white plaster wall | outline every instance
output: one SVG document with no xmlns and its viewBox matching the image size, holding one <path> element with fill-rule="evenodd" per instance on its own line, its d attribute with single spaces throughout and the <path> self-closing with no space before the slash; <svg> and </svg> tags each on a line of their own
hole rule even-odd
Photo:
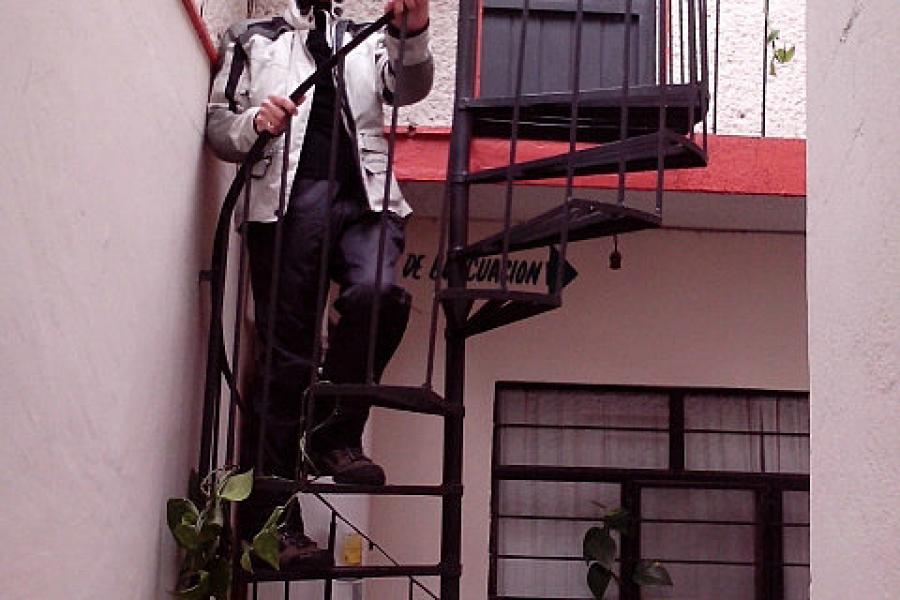
<svg viewBox="0 0 900 600">
<path fill-rule="evenodd" d="M 766 78 L 766 135 L 770 137 L 803 138 L 806 132 L 805 85 L 807 46 L 805 32 L 805 0 L 770 0 L 769 28 L 780 32 L 781 38 L 777 45 L 795 46 L 796 54 L 792 61 L 784 65 L 776 65 L 776 75 L 772 77 L 764 63 L 765 0 L 721 1 L 718 67 L 719 73 L 717 95 L 715 80 L 716 66 L 715 43 L 715 2 L 709 2 L 708 12 L 710 71 L 710 91 L 718 100 L 717 124 L 719 134 L 757 136 L 762 132 L 763 79 Z M 713 113 L 710 113 L 710 127 L 713 123 Z M 710 109 L 716 111 L 714 100 Z"/>
<path fill-rule="evenodd" d="M 900 584 L 900 544 L 900 379 L 900 175 L 896 166 L 900 163 L 900 105 L 895 101 L 900 91 L 900 43 L 896 34 L 900 26 L 900 11 L 895 0 L 844 0 L 808 5 L 810 41 L 809 106 L 810 122 L 808 163 L 809 177 L 808 232 L 809 321 L 812 427 L 812 598 L 819 600 L 896 598 Z"/>
<path fill-rule="evenodd" d="M 219 170 L 204 154 L 202 138 L 210 66 L 179 2 L 115 2 L 111 0 L 86 0 L 63 3 L 40 1 L 5 3 L 6 30 L 0 41 L 5 92 L 0 100 L 4 139 L 0 153 L 0 313 L 3 325 L 0 389 L 0 535 L 7 553 L 0 567 L 4 597 L 20 600 L 161 600 L 175 584 L 175 551 L 164 523 L 164 499 L 185 493 L 189 468 L 195 463 L 204 338 L 198 271 L 206 264 Z"/>
<path fill-rule="evenodd" d="M 660 231 L 622 236 L 620 243 L 625 268 L 611 272 L 607 267 L 611 240 L 597 240 L 570 245 L 571 261 L 581 274 L 565 293 L 562 309 L 472 339 L 468 346 L 465 431 L 463 563 L 462 599 L 485 598 L 487 586 L 492 405 L 496 380 L 514 380 L 586 383 L 743 387 L 806 390 L 808 384 L 807 359 L 804 236 L 793 235 Z M 442 427 L 438 418 L 376 410 L 374 421 L 374 456 L 384 462 L 392 483 L 437 483 L 440 478 Z M 373 500 L 372 525 L 377 538 L 403 560 L 420 564 L 439 559 L 439 504 L 434 500 L 378 498 Z M 416 302 L 410 329 L 387 375 L 390 381 L 416 385 L 423 381 L 431 281 L 404 279 L 404 284 L 413 292 Z M 408 252 L 434 255 L 436 228 L 432 221 L 414 218 L 409 227 Z M 405 599 L 403 583 L 371 582 L 369 600 Z M 442 388 L 442 359 L 438 360 L 436 382 Z M 483 223 L 481 233 L 496 230 L 497 224 Z"/>
<path fill-rule="evenodd" d="M 718 109 L 717 122 L 719 134 L 757 136 L 761 131 L 763 74 L 764 0 L 721 1 Z M 770 0 L 770 28 L 779 30 L 784 43 L 796 46 L 796 55 L 791 63 L 778 67 L 776 76 L 767 76 L 767 135 L 774 137 L 805 137 L 805 107 L 806 42 L 805 35 L 805 0 Z M 436 81 L 434 91 L 424 102 L 402 112 L 401 124 L 448 127 L 451 121 L 455 66 L 458 2 L 451 0 L 431 0 L 433 50 L 436 58 Z M 216 37 L 233 21 L 247 16 L 248 3 L 244 0 L 201 0 L 204 16 Z M 367 0 L 345 0 L 346 14 L 356 20 L 369 20 L 378 16 L 382 2 Z M 716 1 L 709 0 L 708 43 L 710 59 L 710 90 L 714 92 Z M 253 16 L 279 14 L 289 0 L 254 0 L 250 3 Z M 679 31 L 678 2 L 673 2 L 673 31 Z M 680 71 L 679 57 L 675 51 L 676 69 Z"/>
</svg>

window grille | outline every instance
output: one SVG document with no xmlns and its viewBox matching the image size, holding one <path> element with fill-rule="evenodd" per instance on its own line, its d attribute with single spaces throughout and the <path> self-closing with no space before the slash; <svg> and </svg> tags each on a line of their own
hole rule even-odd
<svg viewBox="0 0 900 600">
<path fill-rule="evenodd" d="M 808 600 L 809 572 L 808 468 L 809 464 L 808 395 L 794 392 L 569 386 L 504 383 L 498 385 L 495 407 L 489 595 L 490 599 L 590 599 L 581 547 L 583 535 L 606 510 L 621 506 L 634 517 L 636 533 L 619 541 L 619 575 L 642 559 L 659 559 L 671 573 L 675 587 L 610 586 L 609 599 L 759 600 Z"/>
</svg>

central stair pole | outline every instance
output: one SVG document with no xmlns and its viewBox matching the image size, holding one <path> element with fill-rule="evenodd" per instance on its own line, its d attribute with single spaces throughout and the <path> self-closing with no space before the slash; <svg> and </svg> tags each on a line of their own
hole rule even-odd
<svg viewBox="0 0 900 600">
<path fill-rule="evenodd" d="M 469 195 L 467 178 L 469 164 L 472 123 L 471 114 L 464 110 L 462 100 L 474 96 L 478 0 L 460 0 L 459 5 L 457 63 L 455 99 L 448 177 L 450 196 L 447 275 L 449 289 L 464 289 L 466 285 L 466 258 L 459 253 L 466 246 L 468 237 Z M 443 568 L 440 597 L 444 600 L 460 600 L 462 523 L 463 415 L 460 411 L 446 416 L 444 430 L 443 484 L 449 489 L 459 490 L 458 494 L 445 494 L 442 503 L 441 563 Z M 465 335 L 458 326 L 454 327 L 452 323 L 463 324 L 469 305 L 468 301 L 462 298 L 448 299 L 447 311 L 454 316 L 448 320 L 446 333 L 445 397 L 449 404 L 462 407 L 464 400 L 465 374 Z"/>
</svg>

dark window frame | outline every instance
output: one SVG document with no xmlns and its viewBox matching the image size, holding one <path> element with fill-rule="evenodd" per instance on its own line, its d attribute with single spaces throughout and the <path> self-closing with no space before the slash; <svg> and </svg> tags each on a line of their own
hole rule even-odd
<svg viewBox="0 0 900 600">
<path fill-rule="evenodd" d="M 699 430 L 685 429 L 685 397 L 695 395 L 733 396 L 809 400 L 809 392 L 737 388 L 635 386 L 535 382 L 500 381 L 495 384 L 492 443 L 488 599 L 493 600 L 526 600 L 498 594 L 499 524 L 502 517 L 500 513 L 500 482 L 505 481 L 542 481 L 616 483 L 621 486 L 621 506 L 638 518 L 634 537 L 622 539 L 621 552 L 623 581 L 629 581 L 629 572 L 640 558 L 641 491 L 648 488 L 735 489 L 754 491 L 756 506 L 754 556 L 756 600 L 784 600 L 784 570 L 789 567 L 809 567 L 808 563 L 785 563 L 783 553 L 784 527 L 804 527 L 809 523 L 783 523 L 784 494 L 791 492 L 809 492 L 809 475 L 796 473 L 717 471 L 694 471 L 685 468 L 685 435 Z M 667 395 L 669 411 L 668 428 L 639 428 L 643 431 L 666 432 L 669 437 L 668 469 L 631 469 L 596 467 L 536 467 L 525 465 L 498 465 L 501 450 L 500 433 L 504 426 L 500 421 L 500 396 L 506 391 L 542 391 L 584 391 L 598 393 L 651 393 Z M 641 600 L 640 589 L 632 584 L 624 584 L 620 590 L 620 600 Z M 761 437 L 786 434 L 766 431 L 749 432 L 742 433 Z M 561 519 L 578 521 L 583 519 Z"/>
</svg>

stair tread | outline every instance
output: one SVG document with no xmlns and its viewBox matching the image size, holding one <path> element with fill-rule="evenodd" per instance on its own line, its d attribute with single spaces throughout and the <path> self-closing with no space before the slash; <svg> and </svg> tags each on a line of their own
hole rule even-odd
<svg viewBox="0 0 900 600">
<path fill-rule="evenodd" d="M 461 486 L 445 485 L 386 485 L 382 486 L 339 484 L 318 480 L 305 482 L 281 478 L 274 478 L 262 477 L 256 479 L 255 486 L 261 489 L 273 491 L 345 495 L 411 496 L 434 496 L 438 497 L 459 495 L 463 492 Z"/>
<path fill-rule="evenodd" d="M 352 402 L 365 402 L 373 406 L 424 414 L 443 415 L 458 414 L 462 413 L 462 407 L 448 402 L 432 390 L 422 386 L 407 386 L 372 384 L 352 384 L 321 382 L 311 387 L 311 394 L 322 396 L 340 396 L 343 401 Z"/>
<path fill-rule="evenodd" d="M 254 574 L 242 573 L 243 580 L 249 582 L 273 582 L 323 579 L 362 578 L 394 578 L 414 576 L 418 577 L 439 576 L 446 570 L 439 564 L 427 564 L 423 565 L 369 565 L 365 566 L 299 567 L 287 568 L 280 570 L 260 570 Z"/>
<path fill-rule="evenodd" d="M 481 288 L 446 288 L 440 292 L 440 299 L 461 299 L 516 302 L 554 308 L 560 306 L 561 302 L 559 296 L 555 294 L 524 292 L 491 288 L 487 289 Z"/>
<path fill-rule="evenodd" d="M 667 170 L 672 169 L 701 167 L 706 165 L 706 153 L 692 141 L 678 134 L 666 131 L 644 135 L 576 151 L 572 157 L 575 176 L 609 174 L 618 173 L 620 162 L 625 162 L 625 172 L 656 171 L 660 140 L 663 145 L 663 167 Z M 468 175 L 469 183 L 497 183 L 507 180 L 507 174 L 511 171 L 513 180 L 535 180 L 564 177 L 567 173 L 569 153 L 473 172 Z"/>
<path fill-rule="evenodd" d="M 565 224 L 567 212 L 569 216 L 568 241 L 578 241 L 657 227 L 661 224 L 660 216 L 616 204 L 587 200 L 573 199 L 567 204 L 553 208 L 527 221 L 512 227 L 509 232 L 509 251 L 517 251 L 546 246 L 560 241 Z M 504 232 L 501 232 L 469 245 L 460 252 L 467 257 L 494 255 L 503 251 Z"/>
<path fill-rule="evenodd" d="M 698 86 L 690 85 L 668 86 L 664 101 L 660 96 L 660 88 L 656 86 L 642 86 L 631 88 L 627 97 L 623 97 L 621 88 L 586 90 L 579 95 L 577 137 L 578 141 L 600 143 L 615 141 L 621 139 L 622 106 L 628 107 L 628 125 L 627 138 L 659 131 L 660 107 L 664 102 L 666 109 L 666 128 L 685 135 L 704 118 L 702 93 Z M 518 135 L 524 139 L 569 141 L 573 96 L 569 91 L 543 94 L 526 94 L 521 96 L 519 106 Z M 504 139 L 511 137 L 511 126 L 515 97 L 503 97 L 473 98 L 464 101 L 464 108 L 473 115 L 473 134 L 478 137 L 492 137 Z"/>
</svg>

